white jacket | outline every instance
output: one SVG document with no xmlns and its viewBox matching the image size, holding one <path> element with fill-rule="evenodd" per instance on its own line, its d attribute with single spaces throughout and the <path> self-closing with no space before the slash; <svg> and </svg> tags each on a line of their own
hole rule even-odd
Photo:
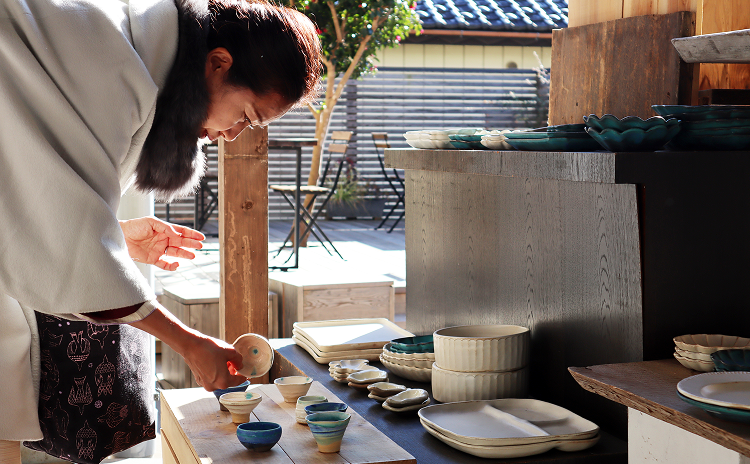
<svg viewBox="0 0 750 464">
<path fill-rule="evenodd" d="M 0 0 L 0 231 L 0 432 L 0 440 L 37 440 L 42 438 L 37 419 L 38 363 L 37 335 L 31 310 L 66 316 L 123 307 L 155 299 L 153 291 L 131 260 L 115 215 L 122 192 L 130 185 L 140 152 L 153 120 L 157 91 L 163 86 L 176 54 L 178 35 L 177 9 L 171 0 Z"/>
</svg>

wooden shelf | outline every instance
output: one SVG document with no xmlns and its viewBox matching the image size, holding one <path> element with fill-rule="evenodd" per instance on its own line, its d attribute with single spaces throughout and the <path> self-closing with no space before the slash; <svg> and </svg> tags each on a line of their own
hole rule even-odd
<svg viewBox="0 0 750 464">
<path fill-rule="evenodd" d="M 750 426 L 714 418 L 706 412 L 679 399 L 676 392 L 677 383 L 683 379 L 699 373 L 681 366 L 675 359 L 616 364 L 609 364 L 586 367 L 572 367 L 568 369 L 575 379 L 584 389 L 688 431 L 746 456 L 750 456 Z"/>
<path fill-rule="evenodd" d="M 688 63 L 750 63 L 750 29 L 744 29 L 735 31 L 701 35 L 672 39 L 672 43 L 684 61 Z"/>
</svg>

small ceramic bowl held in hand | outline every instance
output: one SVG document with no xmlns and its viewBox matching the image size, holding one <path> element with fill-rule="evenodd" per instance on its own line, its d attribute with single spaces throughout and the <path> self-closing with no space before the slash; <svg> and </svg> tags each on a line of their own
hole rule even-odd
<svg viewBox="0 0 750 464">
<path fill-rule="evenodd" d="M 237 428 L 236 434 L 239 440 L 245 448 L 255 451 L 269 451 L 279 440 L 282 434 L 282 429 L 279 424 L 271 422 L 251 422 L 240 424 Z"/>
<path fill-rule="evenodd" d="M 216 396 L 217 402 L 221 396 L 226 393 L 235 392 L 244 392 L 250 384 L 249 380 L 242 383 L 242 384 L 224 389 L 218 389 L 213 391 L 213 394 Z M 219 401 L 220 406 L 220 410 L 227 411 L 226 407 Z"/>
<path fill-rule="evenodd" d="M 308 415 L 306 418 L 310 429 L 321 453 L 335 453 L 340 451 L 342 440 L 347 426 L 351 418 L 350 414 L 343 412 L 322 412 Z"/>
<path fill-rule="evenodd" d="M 253 409 L 261 402 L 262 398 L 259 394 L 255 393 L 235 392 L 231 392 L 223 395 L 218 399 L 227 409 L 231 413 L 232 421 L 239 424 L 244 423 L 249 421 L 249 416 Z"/>
<path fill-rule="evenodd" d="M 291 403 L 296 403 L 297 399 L 302 396 L 305 396 L 309 390 L 313 380 L 309 377 L 303 376 L 289 376 L 285 377 L 281 377 L 274 380 L 274 383 L 286 402 Z"/>
<path fill-rule="evenodd" d="M 255 334 L 245 334 L 238 337 L 233 344 L 235 350 L 241 354 L 243 358 L 243 368 L 237 372 L 248 378 L 253 378 L 265 375 L 270 369 L 273 363 L 274 357 L 274 351 L 269 342 L 265 337 Z"/>
</svg>

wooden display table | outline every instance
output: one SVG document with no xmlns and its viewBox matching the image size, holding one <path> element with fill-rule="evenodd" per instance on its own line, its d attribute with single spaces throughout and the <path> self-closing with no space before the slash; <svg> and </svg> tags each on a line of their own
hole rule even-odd
<svg viewBox="0 0 750 464">
<path fill-rule="evenodd" d="M 683 367 L 674 359 L 643 362 L 599 365 L 588 367 L 571 367 L 569 370 L 577 382 L 585 389 L 628 407 L 631 423 L 629 429 L 629 442 L 630 460 L 642 447 L 656 449 L 647 453 L 657 462 L 668 462 L 683 459 L 693 463 L 702 462 L 697 456 L 703 452 L 709 456 L 707 462 L 750 462 L 750 425 L 717 419 L 706 412 L 679 399 L 676 392 L 676 385 L 683 379 L 700 373 Z M 641 429 L 637 430 L 637 424 L 653 427 L 656 432 L 644 437 Z M 665 426 L 667 423 L 691 433 L 684 436 Z M 661 421 L 661 425 L 640 416 L 639 412 Z M 732 450 L 728 457 L 721 459 L 716 454 Z M 656 459 L 656 455 L 664 456 L 664 460 Z M 674 457 L 676 453 L 682 454 L 681 458 Z"/>
<path fill-rule="evenodd" d="M 236 424 L 232 423 L 229 412 L 219 411 L 219 405 L 214 395 L 200 388 L 162 391 L 161 399 L 162 449 L 164 464 L 197 464 L 210 462 L 217 464 L 245 463 L 249 462 L 260 463 L 373 463 L 416 464 L 416 459 L 375 428 L 353 410 L 348 411 L 352 417 L 345 433 L 340 453 L 321 454 L 309 429 L 295 421 L 295 404 L 284 402 L 283 398 L 274 385 L 265 384 L 256 386 L 264 398 L 251 414 L 251 421 L 270 421 L 280 424 L 283 431 L 279 443 L 267 452 L 255 452 L 245 449 L 236 436 Z M 309 394 L 326 396 L 331 402 L 341 400 L 318 382 L 313 382 Z"/>
</svg>

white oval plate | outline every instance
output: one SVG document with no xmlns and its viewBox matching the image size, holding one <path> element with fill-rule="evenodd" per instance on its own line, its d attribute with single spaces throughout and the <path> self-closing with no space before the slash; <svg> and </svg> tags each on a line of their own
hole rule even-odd
<svg viewBox="0 0 750 464">
<path fill-rule="evenodd" d="M 677 390 L 683 395 L 696 401 L 735 409 L 750 410 L 750 372 L 731 371 L 733 372 L 713 372 L 695 375 L 684 379 L 678 383 Z"/>
</svg>

